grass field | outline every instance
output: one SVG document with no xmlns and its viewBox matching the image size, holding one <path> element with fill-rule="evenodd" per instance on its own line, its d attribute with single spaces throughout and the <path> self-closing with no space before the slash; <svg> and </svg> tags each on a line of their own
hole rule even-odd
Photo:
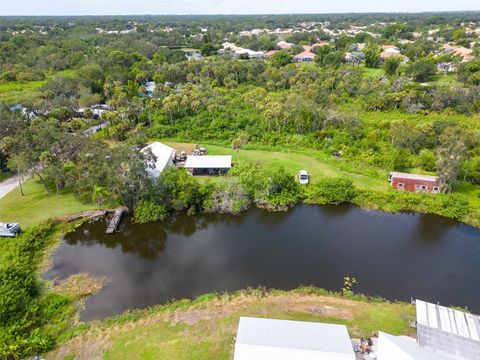
<svg viewBox="0 0 480 360">
<path fill-rule="evenodd" d="M 190 301 L 186 300 L 148 310 L 125 314 L 103 322 L 93 322 L 86 331 L 63 344 L 45 357 L 49 359 L 121 359 L 168 359 L 183 360 L 232 359 L 234 340 L 240 316 L 268 317 L 273 318 L 345 324 L 348 328 L 351 337 L 356 338 L 370 336 L 379 330 L 398 335 L 403 334 L 410 335 L 414 333 L 408 322 L 414 319 L 415 313 L 414 306 L 403 303 L 369 302 L 361 300 L 351 300 L 337 296 L 332 296 L 319 289 L 303 288 L 291 291 L 272 291 L 265 294 L 255 290 L 249 291 L 240 291 L 233 295 L 205 295 L 196 300 Z"/>
<path fill-rule="evenodd" d="M 51 74 L 48 74 L 45 80 L 31 81 L 23 82 L 19 82 L 13 81 L 0 83 L 0 101 L 4 102 L 8 104 L 15 104 L 20 103 L 24 101 L 29 97 L 33 96 L 41 87 L 47 83 L 49 79 L 56 75 L 71 77 L 75 75 L 75 70 L 66 70 Z"/>
<path fill-rule="evenodd" d="M 247 144 L 246 149 L 239 150 L 239 156 L 240 162 L 245 161 L 257 163 L 263 166 L 282 166 L 291 173 L 296 173 L 303 169 L 307 170 L 310 174 L 312 183 L 314 183 L 323 177 L 346 177 L 351 179 L 358 188 L 365 189 L 383 190 L 387 188 L 386 174 L 384 174 L 385 178 L 367 176 L 363 174 L 361 169 L 349 169 L 348 171 L 344 169 L 345 164 L 336 158 L 327 159 L 327 156 L 318 152 L 311 151 L 309 155 L 301 153 L 272 151 L 249 149 Z M 216 145 L 202 143 L 207 149 L 210 155 L 232 155 L 234 166 L 237 161 L 237 152 L 230 148 Z M 189 154 L 195 145 L 191 143 L 185 143 L 164 141 L 177 150 L 185 150 Z"/>
<path fill-rule="evenodd" d="M 87 200 L 85 202 L 79 199 L 69 192 L 47 194 L 41 183 L 33 179 L 30 179 L 25 182 L 24 187 L 25 196 L 21 196 L 20 191 L 17 187 L 0 200 L 0 212 L 2 221 L 17 222 L 24 228 L 31 225 L 62 215 L 96 209 L 96 204 Z"/>
</svg>

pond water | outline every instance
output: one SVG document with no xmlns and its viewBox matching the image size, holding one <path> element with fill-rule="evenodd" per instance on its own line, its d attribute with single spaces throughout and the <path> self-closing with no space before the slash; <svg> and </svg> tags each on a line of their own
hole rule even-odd
<svg viewBox="0 0 480 360">
<path fill-rule="evenodd" d="M 53 267 L 44 277 L 51 279 L 63 279 L 74 273 L 85 272 L 108 277 L 110 282 L 100 293 L 88 299 L 80 318 L 88 320 L 119 314 L 128 309 L 141 308 L 179 298 L 190 298 L 209 292 L 242 289 L 248 286 L 287 289 L 295 288 L 302 284 L 311 284 L 331 290 L 341 290 L 344 275 L 354 276 L 360 281 L 353 291 L 393 299 L 408 300 L 412 297 L 448 305 L 467 306 L 471 311 L 480 312 L 480 230 L 442 217 L 420 214 L 391 214 L 374 211 L 366 211 L 354 206 L 311 206 L 303 205 L 286 212 L 269 212 L 259 209 L 253 209 L 240 216 L 214 214 L 194 216 L 178 215 L 167 223 L 133 224 L 125 217 L 117 234 L 105 235 L 106 224 L 104 220 L 84 224 L 68 235 L 53 257 Z"/>
</svg>

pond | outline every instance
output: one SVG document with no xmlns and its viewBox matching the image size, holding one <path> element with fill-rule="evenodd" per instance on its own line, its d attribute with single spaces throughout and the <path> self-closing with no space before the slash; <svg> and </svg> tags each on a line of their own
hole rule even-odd
<svg viewBox="0 0 480 360">
<path fill-rule="evenodd" d="M 231 291 L 248 287 L 264 286 L 268 288 L 288 289 L 310 284 L 331 290 L 341 290 L 345 275 L 354 276 L 360 281 L 353 291 L 394 300 L 408 300 L 412 297 L 446 305 L 467 306 L 471 311 L 480 312 L 480 230 L 442 217 L 422 214 L 391 214 L 375 211 L 368 211 L 352 206 L 311 206 L 303 205 L 286 212 L 269 212 L 259 209 L 252 209 L 240 216 L 212 214 L 194 216 L 178 215 L 166 223 L 132 224 L 128 217 L 123 220 L 117 234 L 105 235 L 106 224 L 104 220 L 84 224 L 67 236 L 53 257 L 53 268 L 44 276 L 49 279 L 63 279 L 74 273 L 88 272 L 96 276 L 106 276 L 111 281 L 100 293 L 88 299 L 80 318 L 85 321 L 119 314 L 128 309 L 141 308 L 175 299 L 190 298 L 213 291 Z"/>
</svg>

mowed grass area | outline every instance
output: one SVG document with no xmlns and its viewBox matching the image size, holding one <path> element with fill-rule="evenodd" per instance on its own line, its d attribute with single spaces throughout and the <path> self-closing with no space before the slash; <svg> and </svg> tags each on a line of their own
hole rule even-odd
<svg viewBox="0 0 480 360">
<path fill-rule="evenodd" d="M 25 182 L 23 186 L 25 195 L 26 196 L 22 196 L 18 187 L 13 190 L 0 200 L 0 221 L 17 222 L 24 228 L 58 216 L 73 213 L 96 209 L 97 205 L 89 200 L 82 200 L 74 196 L 71 192 L 63 191 L 59 194 L 53 193 L 47 194 L 41 183 L 32 178 Z"/>
<path fill-rule="evenodd" d="M 45 85 L 48 81 L 50 79 L 55 76 L 59 76 L 74 77 L 76 73 L 75 70 L 65 70 L 54 73 L 48 74 L 44 80 L 28 81 L 24 82 L 12 81 L 0 83 L 0 101 L 4 102 L 8 104 L 15 104 L 20 103 L 26 100 L 26 99 L 35 95 L 41 87 Z"/>
<path fill-rule="evenodd" d="M 330 295 L 321 289 L 301 288 L 293 291 L 272 291 L 265 293 L 255 290 L 238 292 L 232 295 L 219 295 L 209 294 L 192 301 L 185 300 L 147 310 L 129 313 L 101 322 L 92 322 L 86 331 L 61 345 L 57 349 L 46 356 L 47 359 L 90 359 L 94 358 L 113 359 L 167 359 L 184 360 L 231 359 L 234 348 L 234 340 L 240 316 L 246 316 L 332 323 L 346 325 L 352 338 L 367 337 L 380 330 L 397 335 L 414 335 L 414 330 L 409 327 L 409 322 L 415 318 L 415 306 L 404 303 L 370 302 L 363 300 L 351 300 L 335 295 Z"/>
<path fill-rule="evenodd" d="M 239 156 L 240 162 L 248 162 L 257 163 L 261 166 L 281 166 L 291 173 L 296 173 L 301 170 L 307 170 L 310 174 L 312 183 L 314 183 L 323 177 L 345 177 L 351 179 L 359 189 L 385 190 L 388 184 L 387 179 L 387 174 L 383 174 L 384 178 L 381 176 L 365 176 L 359 168 L 357 173 L 354 168 L 345 170 L 345 164 L 339 160 L 332 158 L 327 160 L 327 156 L 318 152 L 311 151 L 309 155 L 303 153 L 257 150 L 249 149 L 247 144 L 246 148 L 239 151 Z M 207 148 L 209 155 L 232 155 L 232 160 L 235 166 L 238 162 L 236 151 L 227 147 L 202 143 L 201 145 Z M 166 144 L 178 150 L 185 150 L 189 155 L 196 144 L 176 142 L 162 141 Z"/>
</svg>

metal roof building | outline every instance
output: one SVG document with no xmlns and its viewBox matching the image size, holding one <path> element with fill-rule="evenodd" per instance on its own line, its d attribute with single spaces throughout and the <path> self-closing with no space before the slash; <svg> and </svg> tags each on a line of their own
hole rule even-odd
<svg viewBox="0 0 480 360">
<path fill-rule="evenodd" d="M 310 322 L 244 317 L 240 317 L 235 347 L 234 360 L 312 360 L 316 359 L 329 360 L 355 360 L 355 354 L 345 325 L 326 324 Z"/>
<path fill-rule="evenodd" d="M 430 349 L 442 354 L 448 355 L 451 359 L 480 359 L 480 316 L 475 315 L 454 309 L 426 302 L 416 299 L 417 333 L 418 344 L 423 348 Z"/>
<path fill-rule="evenodd" d="M 203 155 L 201 156 L 187 156 L 187 158 L 184 167 L 192 174 L 206 174 L 225 173 L 231 168 L 232 164 L 232 156 L 230 155 L 218 156 L 220 155 Z"/>
<path fill-rule="evenodd" d="M 149 149 L 151 150 L 153 154 L 156 158 L 156 160 L 152 167 L 148 167 L 146 170 L 148 174 L 152 177 L 157 178 L 164 169 L 168 166 L 173 164 L 173 159 L 175 151 L 174 149 L 162 143 L 158 142 L 154 142 L 142 149 L 142 153 Z"/>
<path fill-rule="evenodd" d="M 405 336 L 396 336 L 386 333 L 380 331 L 378 337 L 377 356 L 377 360 L 445 360 L 450 360 L 453 358 L 442 355 L 434 351 L 420 347 L 416 340 L 416 339 Z"/>
</svg>

